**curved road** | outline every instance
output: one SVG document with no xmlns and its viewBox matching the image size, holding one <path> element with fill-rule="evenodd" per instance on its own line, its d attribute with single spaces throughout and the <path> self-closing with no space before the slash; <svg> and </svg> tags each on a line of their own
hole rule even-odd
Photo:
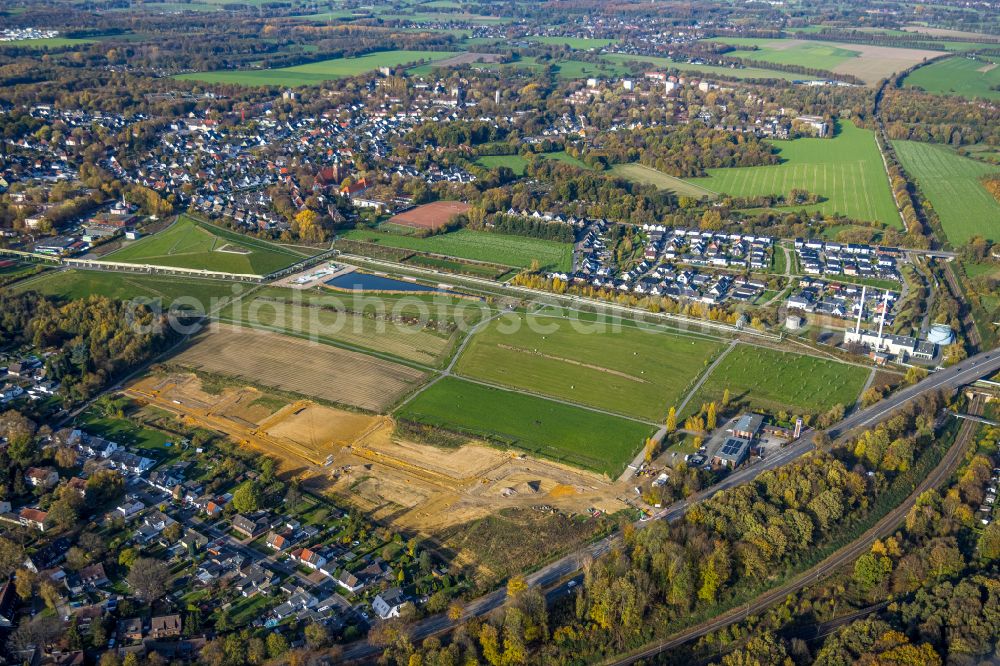
<svg viewBox="0 0 1000 666">
<path fill-rule="evenodd" d="M 974 356 L 954 366 L 935 372 L 920 382 L 896 393 L 868 408 L 854 412 L 828 430 L 831 438 L 836 439 L 851 431 L 885 419 L 890 413 L 923 394 L 940 389 L 952 390 L 1000 371 L 1000 348 Z M 791 442 L 775 454 L 759 462 L 737 470 L 718 483 L 684 500 L 665 508 L 651 516 L 649 520 L 676 520 L 682 517 L 694 503 L 706 500 L 722 490 L 750 482 L 763 472 L 785 465 L 815 449 L 813 431 L 808 431 L 800 438 Z M 548 588 L 578 572 L 586 562 L 611 550 L 620 540 L 619 534 L 613 534 L 546 565 L 525 577 L 529 585 Z M 428 617 L 412 626 L 410 634 L 414 642 L 447 631 L 466 619 L 484 614 L 502 605 L 506 596 L 505 590 L 500 589 L 467 603 L 461 620 L 453 621 L 443 614 Z M 342 658 L 345 662 L 373 659 L 382 649 L 363 640 L 343 647 Z M 718 617 L 720 622 L 730 614 Z M 646 522 L 636 523 L 641 528 Z"/>
</svg>

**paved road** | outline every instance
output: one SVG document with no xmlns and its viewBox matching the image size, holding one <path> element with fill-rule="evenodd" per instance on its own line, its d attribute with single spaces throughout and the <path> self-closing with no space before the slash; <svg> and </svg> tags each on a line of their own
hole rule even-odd
<svg viewBox="0 0 1000 666">
<path fill-rule="evenodd" d="M 870 407 L 851 414 L 828 431 L 832 438 L 836 439 L 859 427 L 863 427 L 886 418 L 890 413 L 925 393 L 942 389 L 954 389 L 1000 371 L 1000 348 L 972 357 L 955 366 L 934 373 L 917 384 L 906 388 Z M 804 435 L 762 461 L 737 470 L 718 483 L 685 500 L 676 503 L 654 514 L 650 519 L 675 521 L 685 515 L 692 505 L 709 498 L 722 490 L 750 482 L 765 471 L 785 465 L 815 449 L 813 431 L 807 431 Z M 526 577 L 529 585 L 547 588 L 577 573 L 585 562 L 606 553 L 619 542 L 620 536 L 615 534 L 588 545 L 543 567 Z M 506 592 L 501 589 L 479 598 L 467 604 L 462 619 L 455 623 L 443 615 L 432 616 L 414 625 L 410 637 L 415 641 L 446 631 L 467 618 L 482 615 L 502 605 Z M 342 656 L 345 661 L 357 661 L 370 659 L 380 653 L 380 648 L 368 645 L 364 640 L 345 646 Z M 735 620 L 730 618 L 719 626 L 723 626 Z M 641 522 L 636 525 L 641 528 L 646 522 Z M 718 619 L 728 618 L 728 613 Z"/>
<path fill-rule="evenodd" d="M 922 493 L 943 483 L 952 475 L 962 462 L 970 440 L 976 429 L 974 422 L 966 421 L 963 425 L 950 448 L 928 477 L 920 482 L 906 500 L 889 512 L 861 536 L 787 583 L 772 589 L 745 605 L 733 609 L 706 622 L 691 628 L 673 637 L 624 656 L 617 657 L 604 663 L 610 666 L 623 666 L 677 647 L 695 639 L 756 614 L 781 601 L 789 595 L 823 578 L 867 552 L 875 539 L 883 538 L 894 532 Z M 977 398 L 970 410 L 977 413 L 980 409 L 981 404 Z"/>
</svg>

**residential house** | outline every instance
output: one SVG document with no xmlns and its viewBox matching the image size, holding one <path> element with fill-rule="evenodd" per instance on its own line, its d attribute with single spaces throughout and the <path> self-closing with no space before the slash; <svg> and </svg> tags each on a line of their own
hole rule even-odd
<svg viewBox="0 0 1000 666">
<path fill-rule="evenodd" d="M 351 593 L 356 593 L 364 587 L 364 583 L 355 575 L 347 571 L 343 571 L 336 580 L 336 583 Z"/>
<path fill-rule="evenodd" d="M 48 516 L 47 512 L 34 508 L 25 507 L 19 513 L 19 519 L 22 525 L 33 528 L 39 531 L 44 532 L 46 528 L 46 524 Z"/>
<path fill-rule="evenodd" d="M 372 602 L 372 607 L 378 616 L 384 620 L 400 616 L 400 608 L 407 602 L 400 588 L 395 587 L 387 590 L 376 596 Z"/>
<path fill-rule="evenodd" d="M 261 516 L 256 519 L 251 519 L 242 515 L 238 514 L 232 518 L 231 523 L 233 530 L 238 532 L 249 538 L 254 538 L 268 529 L 269 525 L 265 517 Z"/>
<path fill-rule="evenodd" d="M 50 488 L 55 486 L 58 482 L 59 476 L 56 470 L 50 467 L 41 468 L 35 467 L 29 467 L 25 473 L 25 479 L 32 487 Z"/>
<path fill-rule="evenodd" d="M 118 641 L 120 645 L 142 641 L 143 635 L 143 626 L 142 619 L 138 617 L 121 619 L 118 624 L 117 631 Z"/>
<path fill-rule="evenodd" d="M 105 570 L 102 563 L 100 562 L 87 566 L 80 570 L 79 575 L 81 582 L 85 587 L 94 588 L 100 587 L 109 583 Z"/>
<path fill-rule="evenodd" d="M 172 615 L 156 616 L 151 619 L 149 635 L 151 639 L 160 639 L 180 636 L 182 628 L 182 622 L 180 614 L 170 614 Z"/>
</svg>

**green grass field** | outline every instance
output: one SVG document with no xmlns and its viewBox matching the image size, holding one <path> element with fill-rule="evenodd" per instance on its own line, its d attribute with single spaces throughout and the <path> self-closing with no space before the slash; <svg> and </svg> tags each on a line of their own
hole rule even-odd
<svg viewBox="0 0 1000 666">
<path fill-rule="evenodd" d="M 653 431 L 652 427 L 625 419 L 602 414 L 524 394 L 487 387 L 452 377 L 445 377 L 418 395 L 396 413 L 396 417 L 499 442 L 545 457 L 602 473 L 614 479 L 620 474 Z"/>
<path fill-rule="evenodd" d="M 614 77 L 627 75 L 630 70 L 620 64 L 611 62 L 599 63 L 593 63 L 576 60 L 539 61 L 534 57 L 525 57 L 510 63 L 470 63 L 470 68 L 482 70 L 491 70 L 526 69 L 538 73 L 551 65 L 556 76 L 562 79 L 580 79 L 594 77 Z M 407 70 L 411 75 L 428 76 L 434 69 L 434 65 L 424 65 Z M 476 40 L 467 40 L 468 46 L 476 46 Z"/>
<path fill-rule="evenodd" d="M 502 166 L 509 167 L 517 176 L 523 176 L 525 172 L 528 162 L 526 157 L 519 155 L 498 155 L 494 156 L 482 156 L 475 161 L 482 166 L 488 168 L 496 168 Z M 551 159 L 567 163 L 582 169 L 591 169 L 585 163 L 563 151 L 539 154 L 539 157 L 546 159 Z"/>
<path fill-rule="evenodd" d="M 683 394 L 722 346 L 718 341 L 658 331 L 650 332 L 628 325 L 613 326 L 609 323 L 580 322 L 549 316 L 510 313 L 492 322 L 474 337 L 458 360 L 455 371 L 461 375 L 635 417 L 656 421 L 662 420 L 671 405 L 679 403 Z"/>
<path fill-rule="evenodd" d="M 328 80 L 352 76 L 372 71 L 384 66 L 392 67 L 411 62 L 440 60 L 455 56 L 455 52 L 394 50 L 374 53 L 354 58 L 339 58 L 285 68 L 254 70 L 232 70 L 183 74 L 176 76 L 180 79 L 202 81 L 208 83 L 223 83 L 262 86 L 299 86 L 316 85 Z"/>
<path fill-rule="evenodd" d="M 802 188 L 826 198 L 824 202 L 803 208 L 829 213 L 838 213 L 862 220 L 876 221 L 901 228 L 901 222 L 895 206 L 877 146 L 872 131 L 856 128 L 850 121 L 841 123 L 840 133 L 832 139 L 807 138 L 774 143 L 783 163 L 769 166 L 709 169 L 709 177 L 688 179 L 691 183 L 718 192 L 738 196 L 748 196 L 789 193 L 793 188 Z"/>
<path fill-rule="evenodd" d="M 527 41 L 548 45 L 567 46 L 573 49 L 580 50 L 599 49 L 618 42 L 620 40 L 610 39 L 582 38 L 554 36 L 545 36 L 543 37 L 530 37 Z"/>
<path fill-rule="evenodd" d="M 344 239 L 375 242 L 383 245 L 417 251 L 434 253 L 477 261 L 496 263 L 516 267 L 529 267 L 535 259 L 543 266 L 556 270 L 569 270 L 572 262 L 572 245 L 567 243 L 463 229 L 453 232 L 422 238 L 396 234 L 389 234 L 371 230 L 352 230 L 343 234 Z"/>
<path fill-rule="evenodd" d="M 724 37 L 707 40 L 741 47 L 758 47 L 758 49 L 741 49 L 725 54 L 728 56 L 779 64 L 797 65 L 817 69 L 831 70 L 838 65 L 848 60 L 861 56 L 860 52 L 839 47 L 828 43 L 787 39 L 737 38 Z"/>
<path fill-rule="evenodd" d="M 674 177 L 657 170 L 638 163 L 614 165 L 609 171 L 610 175 L 618 176 L 635 183 L 652 185 L 662 190 L 668 190 L 679 196 L 685 196 L 697 198 L 707 197 L 711 199 L 715 198 L 717 193 L 679 178 Z"/>
<path fill-rule="evenodd" d="M 986 164 L 958 155 L 950 147 L 913 141 L 894 141 L 893 144 L 904 168 L 914 177 L 918 185 L 939 215 L 942 226 L 949 241 L 956 246 L 966 243 L 972 236 L 979 235 L 994 241 L 1000 241 L 1000 204 L 981 184 L 980 179 L 983 175 L 994 173 L 1000 174 L 1000 167 Z"/>
<path fill-rule="evenodd" d="M 489 312 L 489 308 L 477 301 L 450 297 L 442 294 L 428 295 L 352 294 L 332 293 L 327 290 L 299 290 L 276 287 L 266 287 L 220 311 L 219 320 L 246 326 L 274 330 L 336 346 L 348 346 L 390 355 L 398 359 L 436 366 L 443 364 L 461 331 L 467 330 Z M 409 318 L 416 322 L 440 322 L 446 325 L 439 330 L 431 325 L 397 323 L 401 318 Z M 457 330 L 450 325 L 460 323 Z"/>
<path fill-rule="evenodd" d="M 116 300 L 130 300 L 136 298 L 162 299 L 163 306 L 169 306 L 179 299 L 183 299 L 178 305 L 201 305 L 200 311 L 209 311 L 214 301 L 234 296 L 234 288 L 244 290 L 248 287 L 230 281 L 168 276 L 140 275 L 84 270 L 69 270 L 49 273 L 15 286 L 17 291 L 36 291 L 45 295 L 68 300 L 82 299 L 94 293 Z"/>
<path fill-rule="evenodd" d="M 905 78 L 904 84 L 909 87 L 918 87 L 933 93 L 962 96 L 968 98 L 976 98 L 1000 100 L 1000 89 L 990 89 L 1000 86 L 1000 59 L 994 58 L 992 62 L 985 60 L 972 60 L 968 58 L 956 56 L 919 68 Z"/>
<path fill-rule="evenodd" d="M 476 163 L 486 168 L 493 169 L 500 167 L 509 167 L 517 176 L 523 176 L 525 172 L 528 162 L 522 155 L 488 155 L 477 158 Z"/>
<path fill-rule="evenodd" d="M 40 49 L 49 48 L 59 48 L 69 46 L 85 45 L 93 43 L 99 40 L 93 39 L 74 38 L 52 37 L 54 38 L 29 39 L 6 41 L 0 41 L 0 48 L 5 47 L 27 47 Z"/>
<path fill-rule="evenodd" d="M 266 275 L 295 263 L 310 255 L 306 253 L 240 234 L 198 221 L 186 215 L 181 215 L 175 223 L 157 234 L 143 238 L 107 255 L 106 260 L 119 262 L 156 265 L 244 274 Z"/>
<path fill-rule="evenodd" d="M 740 69 L 707 65 L 697 65 L 686 62 L 675 62 L 668 58 L 662 57 L 612 54 L 602 56 L 603 60 L 622 66 L 626 70 L 623 63 L 632 62 L 638 62 L 662 68 L 671 68 L 683 71 L 693 71 L 716 76 L 723 79 L 735 80 L 746 79 L 779 79 L 789 81 L 797 80 L 803 78 L 802 74 L 793 73 L 757 68 L 744 68 Z"/>
<path fill-rule="evenodd" d="M 820 413 L 837 404 L 852 406 L 857 399 L 869 373 L 868 369 L 831 360 L 747 345 L 738 345 L 718 365 L 689 403 L 685 415 L 699 410 L 702 404 L 720 400 L 726 388 L 730 389 L 731 399 L 748 402 L 750 408 L 772 411 L 786 410 L 791 413 Z"/>
</svg>

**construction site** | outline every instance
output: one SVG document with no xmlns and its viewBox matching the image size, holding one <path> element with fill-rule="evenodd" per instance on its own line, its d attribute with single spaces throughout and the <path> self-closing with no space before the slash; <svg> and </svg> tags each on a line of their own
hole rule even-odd
<svg viewBox="0 0 1000 666">
<path fill-rule="evenodd" d="M 205 391 L 197 374 L 183 372 L 150 375 L 128 386 L 123 392 L 138 403 L 164 411 L 187 425 L 210 430 L 277 459 L 282 477 L 297 478 L 316 492 L 329 492 L 345 499 L 376 519 L 402 529 L 432 536 L 508 508 L 527 509 L 542 507 L 568 515 L 611 513 L 626 508 L 625 489 L 599 475 L 473 441 L 457 447 L 445 448 L 403 440 L 395 435 L 395 425 L 391 417 L 358 413 L 322 405 L 309 400 L 290 401 L 253 387 L 233 386 L 214 392 Z"/>
</svg>

